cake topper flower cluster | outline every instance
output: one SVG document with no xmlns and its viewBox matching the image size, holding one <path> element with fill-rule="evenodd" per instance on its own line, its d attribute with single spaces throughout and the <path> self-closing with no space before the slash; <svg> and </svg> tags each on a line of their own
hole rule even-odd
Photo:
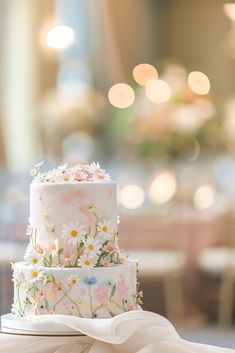
<svg viewBox="0 0 235 353">
<path fill-rule="evenodd" d="M 35 182 L 48 183 L 53 183 L 86 182 L 104 182 L 110 180 L 110 176 L 105 170 L 101 168 L 99 162 L 93 162 L 89 164 L 77 164 L 71 168 L 66 164 L 45 172 L 42 172 L 41 169 L 43 162 L 42 162 L 34 166 L 36 167 L 30 171 L 30 175 L 33 177 Z"/>
</svg>

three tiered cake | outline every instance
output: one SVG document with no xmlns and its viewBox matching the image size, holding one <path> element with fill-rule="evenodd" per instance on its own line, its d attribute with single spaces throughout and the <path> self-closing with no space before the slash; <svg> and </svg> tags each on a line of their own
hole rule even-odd
<svg viewBox="0 0 235 353">
<path fill-rule="evenodd" d="M 30 189 L 30 215 L 27 233 L 30 239 L 23 262 L 18 262 L 13 265 L 14 296 L 13 313 L 20 317 L 24 316 L 46 314 L 64 314 L 90 318 L 96 317 L 101 318 L 111 317 L 121 313 L 138 308 L 141 300 L 137 292 L 136 277 L 136 263 L 129 260 L 121 254 L 118 242 L 118 234 L 117 227 L 118 223 L 116 193 L 116 183 L 110 180 L 109 175 L 95 162 L 89 165 L 77 165 L 73 167 L 62 166 L 48 172 L 43 173 L 35 169 L 30 172 L 34 177 Z"/>
</svg>

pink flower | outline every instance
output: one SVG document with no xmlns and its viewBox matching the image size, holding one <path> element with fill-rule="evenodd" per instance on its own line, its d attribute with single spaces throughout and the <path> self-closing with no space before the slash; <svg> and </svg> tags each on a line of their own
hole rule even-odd
<svg viewBox="0 0 235 353">
<path fill-rule="evenodd" d="M 65 262 L 69 262 L 74 258 L 75 254 L 72 248 L 68 247 L 65 247 L 63 253 L 63 255 Z"/>
<path fill-rule="evenodd" d="M 105 172 L 105 171 L 101 169 L 102 170 L 97 170 L 92 176 L 91 180 L 94 181 L 106 181 L 110 180 L 110 175 Z"/>
<path fill-rule="evenodd" d="M 45 247 L 44 246 L 40 244 L 36 244 L 35 248 L 34 248 L 37 253 L 42 256 L 46 255 L 45 254 Z"/>
<path fill-rule="evenodd" d="M 126 283 L 122 282 L 119 282 L 117 285 L 117 290 L 118 294 L 121 298 L 122 299 L 127 299 L 129 291 L 129 287 Z"/>
<path fill-rule="evenodd" d="M 41 290 L 41 291 L 38 292 L 38 296 L 40 300 L 43 300 L 45 297 L 45 292 Z"/>
<path fill-rule="evenodd" d="M 108 244 L 104 246 L 103 249 L 105 252 L 112 254 L 115 252 L 119 250 L 118 245 L 110 241 L 107 243 Z"/>
<path fill-rule="evenodd" d="M 82 171 L 77 171 L 76 173 L 75 171 L 74 178 L 76 181 L 83 181 L 87 180 L 88 176 L 87 173 L 86 173 Z"/>
<path fill-rule="evenodd" d="M 96 292 L 96 299 L 98 303 L 102 305 L 106 305 L 108 303 L 110 294 L 110 290 L 109 288 L 105 286 L 102 286 L 98 288 Z"/>
<path fill-rule="evenodd" d="M 110 265 L 110 260 L 107 256 L 103 258 L 102 258 L 100 262 L 102 265 L 102 266 L 106 267 Z"/>
</svg>

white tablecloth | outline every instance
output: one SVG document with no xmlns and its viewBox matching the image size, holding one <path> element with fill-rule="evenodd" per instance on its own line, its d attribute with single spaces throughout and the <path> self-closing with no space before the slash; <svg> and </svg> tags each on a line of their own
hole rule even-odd
<svg viewBox="0 0 235 353">
<path fill-rule="evenodd" d="M 178 334 L 170 322 L 162 316 L 152 313 L 144 311 L 132 311 L 110 319 L 84 319 L 62 315 L 52 315 L 38 316 L 31 319 L 35 321 L 45 322 L 45 324 L 62 323 L 87 335 L 86 337 L 77 336 L 61 337 L 21 336 L 6 334 L 0 334 L 0 352 L 3 353 L 117 353 L 202 353 L 235 353 L 235 350 L 222 348 L 194 343 L 183 340 Z"/>
</svg>

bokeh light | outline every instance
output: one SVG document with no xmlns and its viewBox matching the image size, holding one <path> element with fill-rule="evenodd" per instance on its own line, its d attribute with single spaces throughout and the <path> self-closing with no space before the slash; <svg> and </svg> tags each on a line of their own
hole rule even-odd
<svg viewBox="0 0 235 353">
<path fill-rule="evenodd" d="M 235 3 L 226 3 L 224 4 L 223 5 L 223 10 L 225 14 L 230 20 L 235 21 Z"/>
<path fill-rule="evenodd" d="M 210 207 L 211 207 L 214 202 L 215 198 L 215 192 L 213 188 L 209 185 L 202 185 L 195 192 L 193 201 L 196 208 L 202 210 L 206 209 Z"/>
<path fill-rule="evenodd" d="M 75 37 L 75 34 L 73 29 L 67 26 L 54 26 L 47 34 L 46 39 L 45 41 L 47 46 L 54 49 L 65 49 L 69 47 L 74 41 Z"/>
<path fill-rule="evenodd" d="M 171 89 L 169 85 L 164 81 L 159 79 L 155 80 L 150 80 L 146 86 L 146 95 L 149 100 L 155 103 L 164 103 L 169 100 L 169 99 L 171 95 Z"/>
<path fill-rule="evenodd" d="M 194 71 L 189 73 L 187 80 L 189 88 L 195 93 L 199 95 L 205 95 L 209 93 L 210 89 L 210 82 L 208 78 L 204 73 L 198 71 Z"/>
<path fill-rule="evenodd" d="M 133 89 L 132 88 L 132 87 L 127 84 L 123 83 L 120 83 L 113 85 L 110 89 L 108 93 L 108 98 L 110 103 L 114 106 L 118 108 L 126 108 L 130 106 L 134 103 L 135 98 L 135 94 Z"/>
<path fill-rule="evenodd" d="M 154 179 L 150 185 L 149 190 L 149 196 L 152 201 L 153 202 L 157 204 L 163 204 L 171 200 L 175 194 L 177 185 L 176 179 L 173 173 L 168 171 L 163 171 L 157 175 Z"/>
<path fill-rule="evenodd" d="M 140 85 L 141 85 L 145 86 L 150 80 L 157 79 L 158 77 L 158 73 L 155 67 L 149 64 L 147 64 L 143 63 L 136 66 L 133 70 L 133 76 L 135 81 Z"/>
<path fill-rule="evenodd" d="M 124 186 L 120 193 L 120 201 L 123 206 L 128 209 L 135 209 L 139 207 L 143 204 L 145 196 L 144 193 L 144 191 L 141 186 L 134 184 L 131 184 Z"/>
</svg>

